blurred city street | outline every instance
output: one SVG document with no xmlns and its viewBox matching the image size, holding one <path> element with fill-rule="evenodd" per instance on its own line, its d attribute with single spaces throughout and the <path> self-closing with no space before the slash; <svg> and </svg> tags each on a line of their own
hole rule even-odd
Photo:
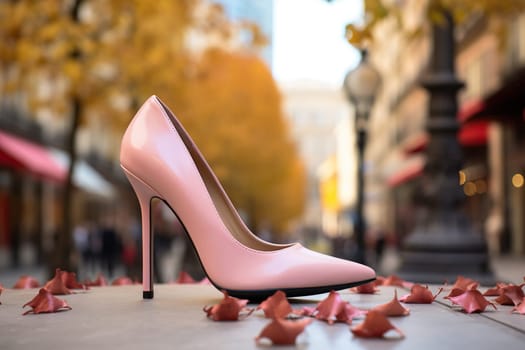
<svg viewBox="0 0 525 350">
<path fill-rule="evenodd" d="M 371 266 L 381 276 L 393 276 L 435 288 L 461 275 L 473 278 L 486 288 L 498 282 L 523 284 L 525 276 L 525 0 L 405 0 L 180 0 L 174 1 L 20 0 L 0 2 L 0 292 L 10 289 L 21 276 L 31 276 L 43 285 L 58 268 L 75 273 L 82 283 L 103 276 L 109 284 L 123 276 L 136 283 L 149 274 L 141 264 L 153 250 L 151 281 L 165 291 L 181 280 L 202 281 L 205 276 L 199 262 L 207 259 L 188 248 L 193 246 L 217 260 L 207 266 L 238 266 L 237 255 L 287 249 L 275 244 L 298 242 L 308 249 Z M 523 337 L 525 327 L 513 325 L 506 309 L 498 314 L 460 315 L 471 334 L 488 330 L 503 316 L 499 336 Z M 197 293 L 186 297 L 194 304 L 217 298 L 211 288 L 194 286 L 186 290 L 177 284 L 176 294 Z M 458 315 L 442 297 L 425 319 L 440 314 L 447 323 Z M 115 291 L 91 296 L 98 302 L 104 296 L 117 297 Z M 127 289 L 126 300 L 133 304 L 135 289 Z M 218 327 L 212 333 L 230 345 Z M 154 115 L 161 126 L 139 117 Z M 227 240 L 238 250 L 227 255 Z M 7 297 L 20 302 L 24 291 Z M 445 327 L 431 334 L 437 337 L 450 330 Z M 462 349 L 473 347 L 467 342 L 456 342 Z M 231 273 L 231 280 L 251 281 Z M 383 295 L 368 300 L 363 304 L 383 300 Z M 267 270 L 273 272 L 276 264 L 262 265 Z M 525 307 L 525 298 L 513 304 Z M 415 332 L 420 325 L 408 322 Z M 155 334 L 168 335 L 165 328 Z"/>
</svg>

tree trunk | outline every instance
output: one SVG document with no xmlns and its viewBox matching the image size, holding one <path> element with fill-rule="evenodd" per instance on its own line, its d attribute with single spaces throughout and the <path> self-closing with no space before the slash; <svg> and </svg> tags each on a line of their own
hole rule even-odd
<svg viewBox="0 0 525 350">
<path fill-rule="evenodd" d="M 82 104 L 78 98 L 74 97 L 72 101 L 72 112 L 70 129 L 67 138 L 65 147 L 66 152 L 69 156 L 69 162 L 67 175 L 62 194 L 62 209 L 63 217 L 62 226 L 59 230 L 55 249 L 54 260 L 51 267 L 50 274 L 54 273 L 54 269 L 58 268 L 69 271 L 76 271 L 77 267 L 74 259 L 75 253 L 75 248 L 72 237 L 73 225 L 73 210 L 72 212 L 74 190 L 73 186 L 74 168 L 77 159 L 76 142 L 76 138 L 82 112 Z"/>
<path fill-rule="evenodd" d="M 69 162 L 67 175 L 63 191 L 62 206 L 63 222 L 57 233 L 55 249 L 55 253 L 51 260 L 49 275 L 53 275 L 55 268 L 60 268 L 69 271 L 77 271 L 76 263 L 74 258 L 75 254 L 75 248 L 72 237 L 73 225 L 72 209 L 73 203 L 73 187 L 74 167 L 77 159 L 76 144 L 76 138 L 82 112 L 82 102 L 78 95 L 73 94 L 71 105 L 72 112 L 70 128 L 65 145 L 65 150 L 69 157 Z M 70 11 L 70 16 L 73 21 L 79 22 L 80 7 L 85 0 L 75 0 L 72 4 Z M 70 54 L 71 58 L 77 60 L 82 60 L 81 51 L 75 45 Z"/>
</svg>

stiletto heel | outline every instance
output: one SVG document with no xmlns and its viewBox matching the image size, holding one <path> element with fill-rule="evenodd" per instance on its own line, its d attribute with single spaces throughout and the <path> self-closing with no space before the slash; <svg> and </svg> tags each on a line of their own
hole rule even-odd
<svg viewBox="0 0 525 350">
<path fill-rule="evenodd" d="M 151 202 L 156 195 L 154 191 L 148 186 L 124 169 L 124 171 L 131 185 L 135 192 L 138 199 L 141 212 L 142 224 L 142 272 L 143 278 L 142 282 L 143 286 L 143 299 L 153 299 L 153 246 L 152 242 L 153 238 L 153 225 L 151 213 Z"/>
<path fill-rule="evenodd" d="M 144 298 L 153 298 L 152 267 L 152 244 L 151 199 L 157 197 L 167 204 L 182 224 L 196 251 L 204 271 L 209 279 L 216 288 L 226 291 L 233 296 L 255 300 L 264 299 L 280 289 L 289 297 L 316 294 L 350 287 L 369 282 L 375 279 L 375 271 L 364 265 L 315 252 L 297 244 L 274 244 L 260 239 L 249 230 L 241 219 L 215 175 L 191 138 L 174 115 L 156 96 L 152 96 L 143 105 L 132 120 L 123 137 L 120 156 L 120 162 L 135 191 L 141 207 L 143 238 L 143 276 Z"/>
</svg>

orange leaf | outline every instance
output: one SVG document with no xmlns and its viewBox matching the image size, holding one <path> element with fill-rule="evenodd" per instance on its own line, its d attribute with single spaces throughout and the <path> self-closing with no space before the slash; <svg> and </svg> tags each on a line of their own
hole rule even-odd
<svg viewBox="0 0 525 350">
<path fill-rule="evenodd" d="M 25 312 L 23 315 L 26 315 L 32 312 L 32 313 L 36 314 L 41 313 L 49 313 L 56 312 L 62 310 L 71 310 L 71 307 L 63 300 L 57 298 L 53 296 L 51 292 L 42 287 L 36 296 L 22 307 L 29 306 L 33 309 Z"/>
<path fill-rule="evenodd" d="M 464 311 L 468 313 L 479 312 L 483 312 L 488 305 L 492 305 L 497 310 L 496 306 L 492 303 L 487 301 L 479 291 L 474 289 L 464 291 L 462 294 L 455 296 L 451 297 L 447 297 L 453 304 L 461 306 Z"/>
<path fill-rule="evenodd" d="M 265 317 L 270 318 L 284 318 L 288 315 L 293 312 L 292 308 L 286 297 L 285 293 L 281 291 L 276 291 L 273 295 L 269 297 L 258 306 L 257 309 L 261 309 L 264 311 Z"/>
<path fill-rule="evenodd" d="M 409 309 L 402 306 L 399 301 L 397 295 L 397 291 L 396 289 L 394 296 L 394 298 L 389 302 L 375 307 L 370 311 L 377 311 L 381 313 L 386 316 L 390 316 L 394 317 L 399 316 L 405 316 L 409 315 L 410 311 Z"/>
<path fill-rule="evenodd" d="M 203 308 L 203 311 L 207 313 L 207 317 L 215 321 L 238 321 L 241 317 L 244 318 L 251 314 L 254 309 L 245 308 L 249 300 L 244 299 L 240 299 L 233 297 L 229 296 L 227 292 L 223 291 L 224 296 L 221 302 L 215 305 Z M 241 311 L 247 311 L 247 314 L 241 315 Z"/>
<path fill-rule="evenodd" d="M 397 332 L 401 337 L 405 337 L 401 330 L 392 325 L 388 320 L 385 315 L 380 312 L 371 310 L 368 313 L 364 321 L 360 324 L 350 329 L 356 337 L 373 338 L 382 338 L 387 331 L 393 330 Z"/>
<path fill-rule="evenodd" d="M 295 344 L 297 336 L 303 332 L 306 326 L 312 322 L 312 319 L 289 320 L 276 318 L 271 321 L 261 332 L 255 339 L 258 345 L 260 344 L 262 339 L 269 339 L 273 345 L 291 345 Z"/>
</svg>

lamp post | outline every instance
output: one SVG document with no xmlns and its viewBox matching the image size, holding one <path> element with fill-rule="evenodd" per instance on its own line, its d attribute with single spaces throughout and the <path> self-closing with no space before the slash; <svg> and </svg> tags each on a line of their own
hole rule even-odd
<svg viewBox="0 0 525 350">
<path fill-rule="evenodd" d="M 361 50 L 362 59 L 356 68 L 348 72 L 344 80 L 343 86 L 346 96 L 349 101 L 355 108 L 355 120 L 356 142 L 358 159 L 357 176 L 357 197 L 355 211 L 354 233 L 357 247 L 356 253 L 352 260 L 365 264 L 365 240 L 366 224 L 363 213 L 364 195 L 364 154 L 367 138 L 367 127 L 371 109 L 373 105 L 376 94 L 381 82 L 380 76 L 376 69 L 371 65 L 367 58 L 367 50 Z"/>
<path fill-rule="evenodd" d="M 454 21 L 451 12 L 442 9 L 443 21 L 434 24 L 432 37 L 433 51 L 427 74 L 423 80 L 423 85 L 429 95 L 429 107 L 426 128 L 429 135 L 429 141 L 425 151 L 426 163 L 418 192 L 420 210 L 414 230 L 405 238 L 401 248 L 402 262 L 398 273 L 402 278 L 416 282 L 427 283 L 442 283 L 446 281 L 454 281 L 457 275 L 466 275 L 477 280 L 482 284 L 491 285 L 495 282 L 491 271 L 485 242 L 481 233 L 477 232 L 462 211 L 464 196 L 458 183 L 458 173 L 462 166 L 462 152 L 457 137 L 458 126 L 457 117 L 457 93 L 464 84 L 456 77 L 454 60 L 455 56 Z"/>
</svg>

